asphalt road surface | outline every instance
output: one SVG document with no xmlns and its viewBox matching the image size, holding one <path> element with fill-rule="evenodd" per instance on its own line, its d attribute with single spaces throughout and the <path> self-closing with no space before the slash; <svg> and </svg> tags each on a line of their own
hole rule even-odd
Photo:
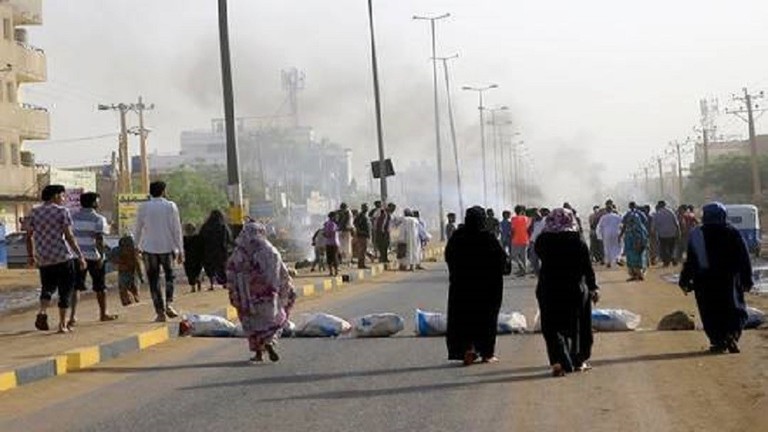
<svg viewBox="0 0 768 432">
<path fill-rule="evenodd" d="M 278 364 L 249 365 L 245 340 L 182 338 L 138 354 L 107 362 L 91 370 L 26 386 L 0 396 L 0 430 L 5 431 L 356 431 L 405 431 L 608 430 L 736 430 L 732 419 L 761 423 L 766 416 L 749 418 L 749 408 L 765 412 L 764 398 L 750 399 L 751 407 L 719 386 L 696 383 L 696 377 L 724 370 L 739 360 L 737 356 L 711 357 L 702 353 L 702 339 L 685 332 L 669 336 L 676 340 L 661 343 L 658 331 L 601 335 L 596 342 L 604 347 L 593 371 L 560 379 L 549 377 L 544 347 L 540 334 L 501 336 L 497 345 L 501 363 L 463 368 L 447 362 L 443 338 L 417 338 L 413 336 L 413 309 L 445 310 L 448 276 L 443 264 L 435 264 L 428 270 L 409 275 L 396 275 L 299 304 L 298 311 L 323 311 L 349 318 L 373 312 L 394 312 L 406 317 L 406 331 L 390 339 L 284 339 L 279 347 L 283 358 Z M 532 321 L 536 309 L 532 279 L 508 279 L 505 288 L 504 310 L 520 310 Z M 735 396 L 750 389 L 732 389 Z M 678 377 L 683 384 L 671 382 Z"/>
</svg>

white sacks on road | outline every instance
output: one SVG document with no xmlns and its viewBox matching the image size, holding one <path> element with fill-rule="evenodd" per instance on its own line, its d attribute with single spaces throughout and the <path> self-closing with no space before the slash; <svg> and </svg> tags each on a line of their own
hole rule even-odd
<svg viewBox="0 0 768 432">
<path fill-rule="evenodd" d="M 184 315 L 179 325 L 179 336 L 186 336 L 209 337 L 233 337 L 238 336 L 238 326 L 226 319 L 215 315 L 198 314 Z"/>
<path fill-rule="evenodd" d="M 744 328 L 750 329 L 754 329 L 759 327 L 766 322 L 766 314 L 762 311 L 756 308 L 750 307 L 749 306 L 745 309 L 747 310 L 748 318 Z"/>
<path fill-rule="evenodd" d="M 379 313 L 377 314 L 371 314 L 355 318 L 352 322 L 354 336 L 359 337 L 388 337 L 396 334 L 404 329 L 404 322 L 403 318 L 396 314 L 392 313 Z"/>
<path fill-rule="evenodd" d="M 592 312 L 592 326 L 595 331 L 632 331 L 637 329 L 641 320 L 641 316 L 630 311 L 622 309 L 594 309 Z"/>
<path fill-rule="evenodd" d="M 447 315 L 439 312 L 429 312 L 418 309 L 415 310 L 415 331 L 417 336 L 437 336 L 444 335 L 447 331 Z"/>
<path fill-rule="evenodd" d="M 524 333 L 527 328 L 527 321 L 524 315 L 519 312 L 512 312 L 510 313 L 500 312 L 498 316 L 497 333 L 499 334 Z"/>
<path fill-rule="evenodd" d="M 295 328 L 293 334 L 297 337 L 337 337 L 349 333 L 352 328 L 351 324 L 345 320 L 334 315 L 323 313 L 305 313 L 299 315 L 294 322 Z"/>
</svg>

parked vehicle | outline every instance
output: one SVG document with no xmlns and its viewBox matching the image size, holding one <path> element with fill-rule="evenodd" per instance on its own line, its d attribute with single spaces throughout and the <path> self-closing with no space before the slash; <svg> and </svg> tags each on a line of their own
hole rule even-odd
<svg viewBox="0 0 768 432">
<path fill-rule="evenodd" d="M 26 232 L 16 232 L 7 235 L 6 238 L 8 264 L 8 268 L 23 268 L 27 266 L 28 262 L 28 258 L 26 242 Z M 114 236 L 107 236 L 105 239 L 105 243 L 108 249 L 116 247 L 120 238 Z M 111 272 L 111 265 L 107 265 L 107 271 Z"/>
<path fill-rule="evenodd" d="M 756 257 L 760 257 L 761 247 L 761 240 L 762 236 L 759 215 L 759 211 L 757 207 L 753 205 L 743 204 L 730 204 L 725 206 L 729 223 L 739 230 L 750 252 Z"/>
</svg>

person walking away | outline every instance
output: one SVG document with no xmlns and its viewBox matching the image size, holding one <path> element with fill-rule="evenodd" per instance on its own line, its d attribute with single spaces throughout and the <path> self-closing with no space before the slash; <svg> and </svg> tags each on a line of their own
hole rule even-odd
<svg viewBox="0 0 768 432">
<path fill-rule="evenodd" d="M 188 282 L 191 287 L 191 292 L 201 292 L 201 275 L 203 267 L 204 245 L 200 236 L 194 224 L 188 223 L 183 226 L 184 232 L 183 243 L 185 260 L 184 263 L 184 269 Z"/>
<path fill-rule="evenodd" d="M 347 263 L 351 265 L 352 259 L 352 240 L 354 232 L 353 219 L 352 213 L 347 204 L 342 202 L 337 213 L 337 224 L 339 228 L 340 253 L 341 255 L 341 264 Z"/>
<path fill-rule="evenodd" d="M 184 261 L 182 232 L 178 209 L 175 203 L 166 198 L 166 183 L 161 181 L 155 181 L 150 184 L 150 200 L 140 206 L 137 215 L 137 221 L 135 230 L 136 242 L 145 261 L 145 266 L 151 294 L 156 314 L 155 322 L 165 322 L 166 318 L 174 318 L 178 316 L 178 312 L 172 306 L 174 298 L 174 271 L 172 263 L 174 259 L 181 265 Z M 161 269 L 165 277 L 165 298 L 160 289 L 159 279 Z"/>
<path fill-rule="evenodd" d="M 747 318 L 744 294 L 754 287 L 751 262 L 747 248 L 738 230 L 728 223 L 725 207 L 717 201 L 703 206 L 702 226 L 696 228 L 691 231 L 687 251 L 687 257 L 680 276 L 679 285 L 685 293 L 694 292 L 704 330 L 711 344 L 710 352 L 717 353 L 736 353 L 741 352 L 738 343 Z"/>
<path fill-rule="evenodd" d="M 654 226 L 658 236 L 659 246 L 659 255 L 664 267 L 668 267 L 670 264 L 677 265 L 677 261 L 675 257 L 675 247 L 680 235 L 680 227 L 676 215 L 666 207 L 666 204 L 663 200 L 658 202 L 654 216 Z"/>
<path fill-rule="evenodd" d="M 508 210 L 502 210 L 502 218 L 499 224 L 500 235 L 500 239 L 502 246 L 503 250 L 509 255 L 511 251 L 512 227 L 510 217 L 511 219 L 511 212 Z"/>
<path fill-rule="evenodd" d="M 455 232 L 457 228 L 456 223 L 456 213 L 447 213 L 447 223 L 445 229 L 446 242 L 450 239 Z"/>
<path fill-rule="evenodd" d="M 366 269 L 366 256 L 368 252 L 368 244 L 371 234 L 371 224 L 368 215 L 368 205 L 364 203 L 361 206 L 360 211 L 354 221 L 355 233 L 355 239 L 357 263 L 359 269 Z"/>
<path fill-rule="evenodd" d="M 325 237 L 323 233 L 324 228 L 322 227 L 315 231 L 312 237 L 312 245 L 314 249 L 314 260 L 310 271 L 314 272 L 316 267 L 318 267 L 318 270 L 322 272 L 326 270 L 325 257 L 326 253 L 325 252 Z"/>
<path fill-rule="evenodd" d="M 471 365 L 478 358 L 485 363 L 498 362 L 495 351 L 498 314 L 501 306 L 503 291 L 503 276 L 506 264 L 506 255 L 496 237 L 486 229 L 486 214 L 480 206 L 467 209 L 463 226 L 456 231 L 446 245 L 445 258 L 449 271 L 449 288 L 447 314 L 448 318 L 446 340 L 449 360 L 461 360 L 465 366 Z"/>
<path fill-rule="evenodd" d="M 589 216 L 590 238 L 590 250 L 593 262 L 595 263 L 602 264 L 604 260 L 604 247 L 599 235 L 597 227 L 601 218 L 605 213 L 601 211 L 600 207 L 596 205 L 593 208 L 593 213 Z"/>
<path fill-rule="evenodd" d="M 130 234 L 125 234 L 118 242 L 116 253 L 112 255 L 112 260 L 118 272 L 118 291 L 122 306 L 127 306 L 140 302 L 139 295 L 139 283 L 144 283 L 144 280 L 141 265 L 141 259 L 139 251 L 135 244 L 134 239 Z"/>
<path fill-rule="evenodd" d="M 250 362 L 262 362 L 265 350 L 271 361 L 276 362 L 280 358 L 276 349 L 276 343 L 288 319 L 296 298 L 292 280 L 279 252 L 267 239 L 265 227 L 261 224 L 250 222 L 245 225 L 236 240 L 234 251 L 226 266 L 226 286 L 229 292 L 230 303 L 237 311 L 239 320 L 248 339 L 249 350 L 254 354 Z"/>
<path fill-rule="evenodd" d="M 515 215 L 511 220 L 512 230 L 511 251 L 510 258 L 514 264 L 517 264 L 518 268 L 516 276 L 521 277 L 527 273 L 527 249 L 529 244 L 530 238 L 528 230 L 530 223 L 530 219 L 525 214 L 525 207 L 521 205 L 517 205 L 514 209 Z"/>
<path fill-rule="evenodd" d="M 213 290 L 216 284 L 224 285 L 226 281 L 226 277 L 225 268 L 232 242 L 232 233 L 226 222 L 224 214 L 220 210 L 216 209 L 211 211 L 210 215 L 200 228 L 200 238 L 203 245 L 203 267 L 209 282 L 209 290 Z"/>
<path fill-rule="evenodd" d="M 379 261 L 379 256 L 377 244 L 377 235 L 375 229 L 376 225 L 376 221 L 380 214 L 380 213 L 384 211 L 382 207 L 382 203 L 380 200 L 376 200 L 373 205 L 373 209 L 369 210 L 368 216 L 370 221 L 371 231 L 371 241 L 373 257 L 372 260 Z"/>
<path fill-rule="evenodd" d="M 681 234 L 680 236 L 680 240 L 677 244 L 676 258 L 680 263 L 684 260 L 689 238 L 691 232 L 699 223 L 695 215 L 693 206 L 687 205 L 685 206 L 681 206 L 679 220 Z"/>
<path fill-rule="evenodd" d="M 47 310 L 50 306 L 52 295 L 58 291 L 59 324 L 57 333 L 66 333 L 72 330 L 65 323 L 73 291 L 76 271 L 85 269 L 87 264 L 75 239 L 72 228 L 73 224 L 70 213 L 63 205 L 65 198 L 65 188 L 61 185 L 47 185 L 41 192 L 42 205 L 33 208 L 25 222 L 27 232 L 26 239 L 29 266 L 38 268 L 41 283 L 40 304 L 34 327 L 42 332 L 50 329 L 48 321 Z"/>
<path fill-rule="evenodd" d="M 76 314 L 80 296 L 78 292 L 86 290 L 86 277 L 90 275 L 92 289 L 96 294 L 99 311 L 99 320 L 103 322 L 116 320 L 118 316 L 107 313 L 105 256 L 106 250 L 104 239 L 104 235 L 109 234 L 109 226 L 105 217 L 98 213 L 100 195 L 93 192 L 87 192 L 80 195 L 80 210 L 72 215 L 73 231 L 76 241 L 86 261 L 86 268 L 76 271 L 75 288 L 72 294 L 70 317 L 67 325 L 70 329 L 75 326 L 77 322 Z"/>
<path fill-rule="evenodd" d="M 622 218 L 613 207 L 600 217 L 599 222 L 596 227 L 596 234 L 603 246 L 604 250 L 602 254 L 604 261 L 603 263 L 609 268 L 617 264 L 622 252 L 620 237 Z"/>
<path fill-rule="evenodd" d="M 532 223 L 529 245 L 529 257 L 533 271 L 536 276 L 540 275 L 541 262 L 535 250 L 535 242 L 538 237 L 543 231 L 546 225 L 546 219 L 550 212 L 548 208 L 542 208 L 538 210 L 536 218 Z"/>
<path fill-rule="evenodd" d="M 640 209 L 645 217 L 645 222 L 646 228 L 649 234 L 648 250 L 649 266 L 655 265 L 657 261 L 658 251 L 658 237 L 654 225 L 654 219 L 652 214 L 650 205 L 643 205 Z"/>
<path fill-rule="evenodd" d="M 495 216 L 494 210 L 489 207 L 486 211 L 486 229 L 498 239 L 500 238 L 500 222 Z"/>
<path fill-rule="evenodd" d="M 330 212 L 326 221 L 323 227 L 323 233 L 325 248 L 325 254 L 327 261 L 329 273 L 330 276 L 338 276 L 340 256 L 339 245 L 340 245 L 339 236 L 339 229 L 336 220 L 337 216 L 336 212 Z"/>
<path fill-rule="evenodd" d="M 418 224 L 418 233 L 419 243 L 418 256 L 417 260 L 416 269 L 423 270 L 422 262 L 426 254 L 426 248 L 432 237 L 427 228 L 426 224 L 424 220 L 420 218 L 420 212 L 417 210 L 413 210 L 413 217 L 417 220 Z"/>
<path fill-rule="evenodd" d="M 597 286 L 588 248 L 578 231 L 578 226 L 571 211 L 562 208 L 553 210 L 546 220 L 544 231 L 536 240 L 535 247 L 542 264 L 536 291 L 540 312 L 542 334 L 545 340 L 552 375 L 558 377 L 574 371 L 583 371 L 591 368 L 587 362 L 590 358 L 593 341 L 591 317 L 591 305 L 599 300 L 599 287 Z"/>
<path fill-rule="evenodd" d="M 635 207 L 634 203 L 630 203 L 630 211 L 624 216 L 621 235 L 624 241 L 624 252 L 626 256 L 626 263 L 629 274 L 628 282 L 635 281 L 644 281 L 648 263 L 648 258 L 647 254 L 649 241 L 649 235 L 643 213 Z"/>
</svg>

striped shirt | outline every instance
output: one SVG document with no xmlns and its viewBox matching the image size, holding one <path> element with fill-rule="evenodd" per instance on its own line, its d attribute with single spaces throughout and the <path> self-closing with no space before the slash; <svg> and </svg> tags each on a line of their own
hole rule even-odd
<svg viewBox="0 0 768 432">
<path fill-rule="evenodd" d="M 77 243 L 82 252 L 83 256 L 86 260 L 100 260 L 102 257 L 96 246 L 96 240 L 98 235 L 104 235 L 109 233 L 106 218 L 98 213 L 93 209 L 89 209 L 83 208 L 76 212 L 72 216 L 74 235 Z"/>
</svg>

